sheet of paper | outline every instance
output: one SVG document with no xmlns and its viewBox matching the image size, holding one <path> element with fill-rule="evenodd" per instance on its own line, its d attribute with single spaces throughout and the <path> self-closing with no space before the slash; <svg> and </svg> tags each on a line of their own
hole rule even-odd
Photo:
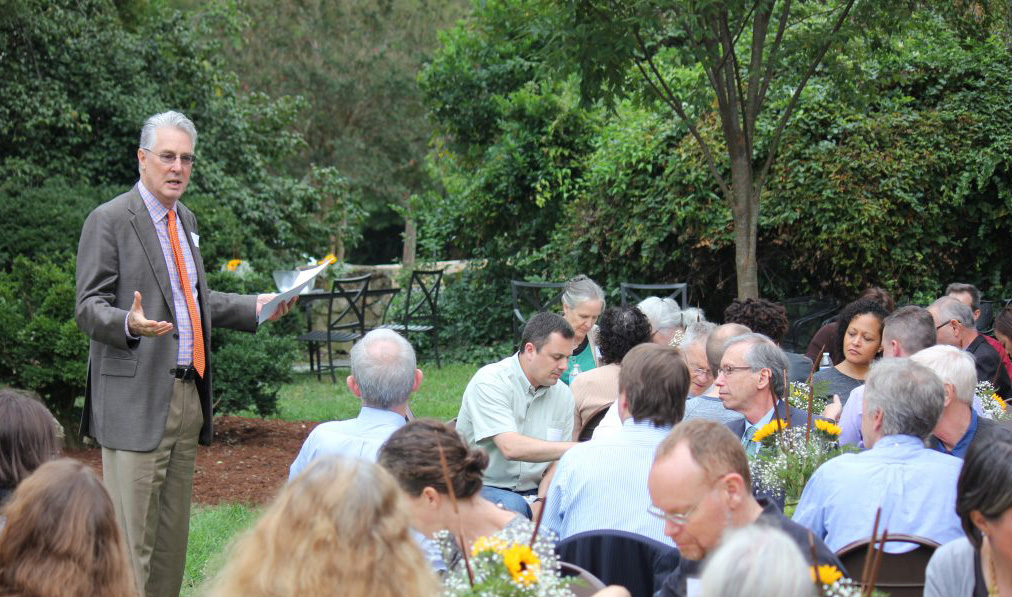
<svg viewBox="0 0 1012 597">
<path fill-rule="evenodd" d="M 329 259 L 327 262 L 309 269 L 300 271 L 292 287 L 286 291 L 278 294 L 270 301 L 262 307 L 258 320 L 258 324 L 261 324 L 272 316 L 282 302 L 288 302 L 294 297 L 300 294 L 302 290 L 314 281 L 317 276 L 334 262 Z"/>
</svg>

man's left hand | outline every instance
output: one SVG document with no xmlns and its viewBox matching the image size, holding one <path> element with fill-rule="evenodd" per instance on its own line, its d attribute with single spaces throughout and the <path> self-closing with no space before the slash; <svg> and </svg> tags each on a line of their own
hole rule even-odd
<svg viewBox="0 0 1012 597">
<path fill-rule="evenodd" d="M 290 299 L 287 303 L 283 302 L 279 305 L 275 312 L 268 318 L 268 321 L 275 321 L 289 312 L 293 307 L 299 298 L 297 296 Z M 258 318 L 263 306 L 275 298 L 278 294 L 261 294 L 257 296 L 256 303 L 256 312 Z"/>
</svg>

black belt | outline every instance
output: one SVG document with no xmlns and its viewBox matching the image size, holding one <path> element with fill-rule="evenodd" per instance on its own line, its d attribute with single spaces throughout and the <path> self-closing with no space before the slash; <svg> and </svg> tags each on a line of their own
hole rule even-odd
<svg viewBox="0 0 1012 597">
<path fill-rule="evenodd" d="M 184 367 L 178 367 L 170 369 L 169 373 L 177 379 L 188 381 L 195 380 L 198 375 L 196 369 L 191 365 Z"/>
</svg>

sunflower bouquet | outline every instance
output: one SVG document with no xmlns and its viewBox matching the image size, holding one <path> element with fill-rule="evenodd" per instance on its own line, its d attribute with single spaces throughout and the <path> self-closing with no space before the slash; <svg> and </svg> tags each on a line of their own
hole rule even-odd
<svg viewBox="0 0 1012 597">
<path fill-rule="evenodd" d="M 809 399 L 812 399 L 812 412 L 817 414 L 822 412 L 831 400 L 828 394 L 828 382 L 824 381 L 815 381 L 810 384 L 798 381 L 792 381 L 789 386 L 788 397 L 788 402 L 791 409 L 804 411 L 808 410 Z"/>
<path fill-rule="evenodd" d="M 450 571 L 444 579 L 444 597 L 485 596 L 508 597 L 572 597 L 569 587 L 572 580 L 562 578 L 559 571 L 559 564 L 550 540 L 538 536 L 532 545 L 530 530 L 524 526 L 514 528 L 509 527 L 494 535 L 479 538 L 472 543 L 465 559 Z M 436 535 L 446 561 L 451 561 L 456 545 L 451 533 L 444 531 Z"/>
<path fill-rule="evenodd" d="M 756 431 L 752 439 L 762 446 L 750 460 L 750 467 L 754 483 L 759 490 L 770 495 L 783 495 L 787 503 L 796 502 L 809 478 L 821 464 L 843 452 L 838 443 L 841 428 L 833 423 L 813 417 L 811 427 L 799 425 L 789 426 L 784 419 L 774 419 Z"/>
<path fill-rule="evenodd" d="M 1007 404 L 996 392 L 995 386 L 990 382 L 984 381 L 977 384 L 975 392 L 981 403 L 985 416 L 997 421 L 1012 419 L 1012 413 L 1008 409 Z"/>
<path fill-rule="evenodd" d="M 820 565 L 816 567 L 808 567 L 813 582 L 821 586 L 817 594 L 823 597 L 863 597 L 868 594 L 877 597 L 885 595 L 875 589 L 869 593 L 861 584 L 849 578 L 845 578 L 843 574 L 837 567 L 830 565 Z"/>
</svg>

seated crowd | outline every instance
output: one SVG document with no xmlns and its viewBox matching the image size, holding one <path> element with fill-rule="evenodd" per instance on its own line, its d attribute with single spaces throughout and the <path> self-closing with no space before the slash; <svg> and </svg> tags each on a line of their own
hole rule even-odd
<svg viewBox="0 0 1012 597">
<path fill-rule="evenodd" d="M 1012 595 L 1012 480 L 1012 429 L 990 418 L 978 395 L 977 383 L 990 382 L 1001 399 L 1011 399 L 1012 307 L 995 319 L 995 339 L 976 330 L 981 294 L 971 285 L 954 284 L 930 307 L 896 306 L 882 289 L 870 289 L 817 332 L 815 354 L 791 354 L 780 347 L 788 328 L 785 308 L 768 300 L 736 300 L 726 309 L 722 326 L 707 322 L 699 309 L 681 309 L 675 300 L 650 296 L 635 307 L 607 307 L 604 290 L 584 275 L 566 284 L 562 297 L 563 314 L 537 313 L 525 325 L 517 351 L 479 369 L 464 389 L 457 418 L 448 423 L 413 418 L 408 401 L 424 380 L 411 343 L 391 329 L 372 330 L 352 347 L 347 387 L 363 404 L 355 419 L 322 423 L 311 432 L 289 469 L 289 480 L 252 529 L 236 541 L 207 593 L 216 597 L 438 595 L 444 579 L 471 569 L 472 545 L 511 532 L 555 544 L 560 554 L 581 554 L 571 564 L 592 569 L 604 559 L 623 563 L 619 566 L 600 565 L 602 580 L 616 583 L 594 595 L 808 597 L 823 594 L 812 581 L 828 566 L 847 578 L 842 553 L 881 530 L 939 545 L 926 569 L 924 596 Z M 0 597 L 64 595 L 137 596 L 131 565 L 108 492 L 90 468 L 59 456 L 58 425 L 38 399 L 4 388 L 0 393 Z M 792 514 L 784 515 L 783 495 L 766 495 L 757 484 L 754 463 L 771 449 L 756 434 L 771 424 L 810 429 L 811 420 L 839 424 L 839 443 L 851 450 L 829 460 L 812 473 Z M 809 382 L 827 397 L 825 409 L 813 414 L 790 404 L 791 382 Z M 632 558 L 650 559 L 637 582 L 623 582 L 618 571 Z M 912 544 L 885 541 L 884 554 L 906 553 Z"/>
</svg>

